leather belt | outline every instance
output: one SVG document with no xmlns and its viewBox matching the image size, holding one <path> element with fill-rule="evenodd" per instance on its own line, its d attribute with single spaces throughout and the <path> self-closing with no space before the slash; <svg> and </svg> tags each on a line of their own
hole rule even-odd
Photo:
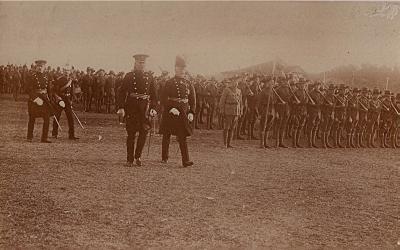
<svg viewBox="0 0 400 250">
<path fill-rule="evenodd" d="M 139 99 L 147 100 L 151 97 L 149 95 L 136 93 L 130 93 L 129 96 L 132 97 Z"/>
<path fill-rule="evenodd" d="M 188 103 L 188 99 L 186 98 L 174 98 L 168 97 L 168 100 L 177 102 L 182 103 Z"/>
</svg>

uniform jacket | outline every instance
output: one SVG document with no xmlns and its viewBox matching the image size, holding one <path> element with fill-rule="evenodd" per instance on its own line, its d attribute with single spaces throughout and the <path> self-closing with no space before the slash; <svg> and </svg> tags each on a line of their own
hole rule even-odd
<svg viewBox="0 0 400 250">
<path fill-rule="evenodd" d="M 240 89 L 238 88 L 233 89 L 229 87 L 226 87 L 223 91 L 221 97 L 219 101 L 219 108 L 220 112 L 224 115 L 229 115 L 238 116 L 242 115 L 242 94 Z"/>
<path fill-rule="evenodd" d="M 193 122 L 189 122 L 187 115 L 190 113 L 194 114 L 196 107 L 196 96 L 195 89 L 192 83 L 185 79 L 175 76 L 167 81 L 164 88 L 162 92 L 161 100 L 161 104 L 163 107 L 163 117 L 162 122 L 160 126 L 160 133 L 165 134 L 170 134 L 180 136 L 189 136 L 193 134 Z M 180 113 L 178 117 L 170 113 L 171 108 L 176 108 Z"/>
<path fill-rule="evenodd" d="M 50 115 L 54 112 L 49 96 L 51 95 L 51 86 L 47 75 L 43 73 L 39 72 L 33 72 L 29 78 L 29 82 L 27 87 L 27 91 L 29 95 L 28 104 L 28 112 L 30 116 L 39 117 Z M 43 104 L 41 107 L 32 101 L 38 97 L 43 100 Z"/>
<path fill-rule="evenodd" d="M 117 100 L 118 104 L 118 108 L 124 108 L 127 118 L 133 121 L 135 123 L 129 125 L 132 126 L 132 129 L 139 130 L 143 127 L 146 129 L 150 129 L 149 124 L 150 124 L 149 120 L 148 113 L 149 108 L 155 108 L 157 101 L 157 96 L 156 89 L 154 83 L 153 77 L 149 73 L 145 72 L 135 71 L 127 73 L 122 82 L 122 84 L 118 92 L 118 96 Z"/>
</svg>

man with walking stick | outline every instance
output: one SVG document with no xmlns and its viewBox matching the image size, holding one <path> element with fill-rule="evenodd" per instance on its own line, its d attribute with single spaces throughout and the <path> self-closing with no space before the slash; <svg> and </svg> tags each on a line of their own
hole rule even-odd
<svg viewBox="0 0 400 250">
<path fill-rule="evenodd" d="M 80 138 L 76 137 L 75 138 L 74 120 L 73 116 L 72 103 L 71 101 L 72 97 L 72 78 L 70 77 L 71 69 L 69 65 L 65 65 L 67 66 L 63 70 L 63 74 L 55 80 L 53 88 L 53 94 L 54 102 L 56 105 L 56 110 L 55 119 L 53 120 L 53 124 L 52 137 L 57 139 L 58 135 L 58 121 L 60 120 L 62 111 L 64 110 L 68 121 L 69 133 L 69 140 L 76 140 Z"/>
<path fill-rule="evenodd" d="M 36 60 L 35 63 L 35 70 L 31 75 L 29 83 L 27 87 L 27 92 L 29 93 L 28 108 L 29 117 L 27 137 L 27 142 L 32 142 L 35 122 L 35 118 L 42 117 L 44 121 L 42 130 L 41 143 L 52 143 L 48 139 L 49 121 L 50 117 L 53 113 L 53 109 L 49 98 L 50 86 L 50 82 L 48 78 L 44 72 L 43 74 L 43 67 L 47 62 L 44 60 Z"/>
<path fill-rule="evenodd" d="M 149 116 L 153 116 L 157 115 L 155 108 L 157 104 L 156 88 L 155 87 L 153 77 L 147 72 L 145 72 L 145 61 L 148 55 L 138 54 L 133 56 L 135 59 L 134 70 L 126 74 L 122 82 L 118 95 L 118 116 L 126 118 L 126 123 L 127 139 L 126 143 L 127 149 L 127 167 L 133 167 L 133 161 L 135 161 L 137 166 L 142 166 L 141 155 L 146 141 L 146 137 L 151 127 Z M 138 133 L 138 138 L 135 151 L 135 145 L 136 133 Z"/>
</svg>

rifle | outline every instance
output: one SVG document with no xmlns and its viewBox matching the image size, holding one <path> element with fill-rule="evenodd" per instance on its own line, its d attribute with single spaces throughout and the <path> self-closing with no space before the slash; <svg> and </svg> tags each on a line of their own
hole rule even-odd
<svg viewBox="0 0 400 250">
<path fill-rule="evenodd" d="M 341 101 L 337 95 L 333 95 L 336 99 L 337 100 L 341 103 L 342 106 L 345 106 L 345 103 Z M 344 98 L 345 100 L 345 97 Z"/>
<path fill-rule="evenodd" d="M 73 114 L 78 122 L 82 129 L 84 129 L 84 128 L 80 120 L 77 115 L 72 108 L 72 107 L 71 105 L 71 110 Z"/>
<path fill-rule="evenodd" d="M 306 94 L 311 102 L 312 105 L 316 105 L 316 103 L 315 102 L 309 94 L 307 90 L 304 90 Z"/>
<path fill-rule="evenodd" d="M 149 156 L 151 143 L 152 134 L 155 132 L 155 121 L 153 116 L 151 119 L 152 125 L 152 129 L 150 130 L 148 143 L 148 147 L 147 156 Z"/>
<path fill-rule="evenodd" d="M 366 107 L 365 106 L 360 100 L 362 97 L 361 95 L 360 99 L 357 100 L 357 101 L 363 109 L 364 111 L 368 111 L 368 108 Z"/>
<path fill-rule="evenodd" d="M 391 109 L 385 105 L 380 99 L 377 99 L 382 105 L 385 109 L 387 111 L 389 111 Z"/>
<path fill-rule="evenodd" d="M 331 106 L 334 104 L 332 103 L 328 100 L 327 99 L 325 95 L 319 90 L 317 88 L 318 93 L 323 97 L 325 102 L 326 102 Z"/>
<path fill-rule="evenodd" d="M 392 101 L 391 99 L 391 103 L 390 101 L 391 105 L 392 109 L 393 108 L 396 113 L 396 115 L 400 116 L 400 113 L 395 106 Z"/>
<path fill-rule="evenodd" d="M 302 103 L 300 101 L 293 91 L 290 85 L 290 83 L 288 83 L 288 86 L 291 93 L 295 99 L 297 104 L 298 104 Z"/>
<path fill-rule="evenodd" d="M 279 100 L 282 104 L 286 104 L 286 103 L 280 96 L 276 91 L 273 86 L 272 89 L 272 90 L 275 94 Z"/>
</svg>

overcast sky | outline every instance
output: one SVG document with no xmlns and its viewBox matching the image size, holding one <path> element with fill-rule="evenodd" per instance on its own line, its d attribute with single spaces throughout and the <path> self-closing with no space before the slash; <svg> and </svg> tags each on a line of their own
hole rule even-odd
<svg viewBox="0 0 400 250">
<path fill-rule="evenodd" d="M 392 20 L 384 18 L 367 16 L 373 9 L 381 7 L 382 3 L 343 2 L 339 3 L 327 2 L 192 2 L 87 2 L 83 3 L 73 2 L 56 3 L 52 2 L 0 2 L 0 63 L 30 64 L 34 60 L 40 58 L 46 59 L 53 66 L 64 64 L 68 62 L 82 69 L 89 65 L 98 68 L 129 71 L 132 67 L 132 55 L 136 53 L 149 53 L 148 68 L 159 73 L 159 67 L 169 70 L 173 69 L 176 54 L 184 54 L 188 58 L 189 70 L 195 73 L 212 73 L 244 67 L 271 60 L 278 57 L 291 64 L 299 65 L 309 72 L 320 72 L 342 64 L 360 64 L 364 62 L 393 66 L 400 63 L 400 15 Z"/>
</svg>

